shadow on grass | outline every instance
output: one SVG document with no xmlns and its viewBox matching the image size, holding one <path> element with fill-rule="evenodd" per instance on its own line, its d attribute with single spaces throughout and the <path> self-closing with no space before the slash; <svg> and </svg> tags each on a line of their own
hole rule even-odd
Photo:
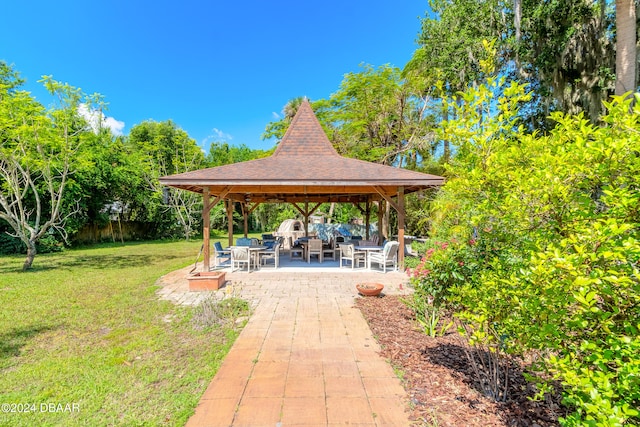
<svg viewBox="0 0 640 427">
<path fill-rule="evenodd" d="M 75 256 L 65 260 L 59 267 L 68 268 L 80 267 L 92 269 L 118 269 L 125 268 L 144 267 L 162 260 L 170 260 L 178 257 L 171 254 L 159 254 L 155 255 L 143 254 L 129 254 L 125 255 L 91 255 Z"/>
<path fill-rule="evenodd" d="M 56 329 L 56 327 L 48 325 L 34 325 L 20 328 L 15 328 L 6 332 L 0 333 L 0 368 L 7 365 L 7 359 L 9 359 L 20 355 L 20 350 L 32 339 L 39 334 Z"/>
<path fill-rule="evenodd" d="M 143 254 L 109 255 L 81 255 L 70 253 L 59 262 L 53 263 L 39 263 L 37 256 L 32 268 L 23 273 L 34 273 L 60 269 L 65 269 L 82 267 L 92 269 L 115 269 L 142 267 L 159 262 L 178 258 L 178 256 L 169 253 L 165 254 L 153 254 L 155 255 Z M 23 272 L 22 267 L 22 262 L 19 264 L 7 264 L 0 267 L 0 273 L 18 273 Z"/>
</svg>

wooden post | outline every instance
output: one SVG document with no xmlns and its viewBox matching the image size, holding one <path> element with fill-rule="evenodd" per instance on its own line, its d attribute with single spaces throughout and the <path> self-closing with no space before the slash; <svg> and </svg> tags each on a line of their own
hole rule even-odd
<svg viewBox="0 0 640 427">
<path fill-rule="evenodd" d="M 305 201 L 305 205 L 304 212 L 305 210 L 304 217 L 305 237 L 308 237 L 308 230 L 309 218 L 309 214 L 308 201 Z"/>
<path fill-rule="evenodd" d="M 204 262 L 203 271 L 207 272 L 210 271 L 210 198 L 209 187 L 205 186 L 203 189 L 203 209 L 202 213 L 203 223 L 203 250 Z"/>
<path fill-rule="evenodd" d="M 243 225 L 244 237 L 247 238 L 248 236 L 248 214 L 249 216 L 248 207 L 245 203 L 241 203 L 241 205 L 243 216 Z"/>
<path fill-rule="evenodd" d="M 370 235 L 370 221 L 371 207 L 371 203 L 368 198 L 365 203 L 365 225 L 366 229 L 365 234 L 365 239 L 369 241 Z"/>
<path fill-rule="evenodd" d="M 378 203 L 378 228 L 379 242 L 381 245 L 385 238 L 384 228 L 383 221 L 385 200 L 380 200 Z"/>
<path fill-rule="evenodd" d="M 400 186 L 397 191 L 398 201 L 397 203 L 398 207 L 397 215 L 398 217 L 398 240 L 399 244 L 398 261 L 399 269 L 402 270 L 404 269 L 404 263 L 405 241 L 404 237 L 405 229 L 405 212 L 404 187 Z"/>
<path fill-rule="evenodd" d="M 233 203 L 231 199 L 227 199 L 227 208 L 228 234 L 228 245 L 231 246 L 233 245 Z"/>
</svg>

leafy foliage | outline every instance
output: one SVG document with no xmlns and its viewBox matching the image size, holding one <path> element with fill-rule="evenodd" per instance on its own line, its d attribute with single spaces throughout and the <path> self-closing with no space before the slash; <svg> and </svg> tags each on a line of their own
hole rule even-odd
<svg viewBox="0 0 640 427">
<path fill-rule="evenodd" d="M 583 111 L 591 120 L 597 120 L 602 111 L 602 103 L 613 90 L 614 77 L 614 10 L 610 1 L 560 0 L 544 2 L 525 0 L 506 1 L 494 0 L 480 2 L 471 0 L 431 0 L 429 4 L 433 13 L 425 16 L 422 21 L 422 30 L 418 39 L 419 47 L 407 65 L 406 70 L 417 70 L 443 83 L 441 88 L 447 96 L 482 83 L 490 76 L 509 75 L 529 85 L 532 95 L 519 113 L 528 119 L 523 123 L 532 129 L 548 129 L 554 125 L 547 117 L 554 111 L 576 114 Z M 493 40 L 496 48 L 496 72 L 487 74 L 481 63 L 486 57 L 482 40 Z M 433 96 L 440 97 L 437 91 L 431 90 Z"/>
<path fill-rule="evenodd" d="M 456 145 L 456 156 L 449 169 L 450 179 L 436 200 L 436 239 L 453 243 L 446 256 L 427 258 L 430 281 L 425 289 L 446 289 L 446 306 L 455 311 L 472 343 L 485 346 L 488 351 L 514 355 L 537 353 L 538 382 L 542 394 L 551 386 L 544 379 L 555 379 L 562 385 L 565 403 L 575 411 L 561 422 L 565 425 L 630 425 L 640 422 L 636 408 L 640 407 L 640 361 L 638 357 L 640 318 L 640 155 L 640 110 L 621 98 L 605 104 L 608 113 L 598 127 L 580 115 L 553 114 L 556 127 L 546 136 L 526 133 L 518 120 L 518 106 L 529 99 L 522 86 L 490 78 L 487 83 L 450 101 L 458 119 L 448 121 L 442 129 Z M 475 260 L 474 266 L 460 272 L 461 265 L 452 265 L 458 259 Z"/>
<path fill-rule="evenodd" d="M 162 235 L 173 234 L 181 235 L 188 239 L 200 223 L 201 203 L 201 197 L 191 192 L 169 190 L 168 194 L 164 194 L 163 189 L 158 180 L 162 176 L 185 172 L 198 169 L 204 166 L 205 162 L 204 155 L 193 139 L 189 138 L 188 134 L 171 121 L 161 122 L 147 121 L 132 127 L 127 143 L 140 168 L 147 194 L 134 211 L 135 215 L 158 224 Z"/>
<path fill-rule="evenodd" d="M 41 82 L 58 103 L 47 111 L 27 92 L 17 89 L 23 83 L 9 66 L 0 62 L 0 116 L 0 209 L 0 217 L 8 226 L 11 235 L 20 240 L 28 250 L 23 269 L 30 269 L 36 255 L 38 241 L 53 231 L 66 240 L 68 233 L 65 227 L 68 218 L 79 209 L 73 204 L 67 203 L 68 190 L 72 185 L 71 177 L 84 158 L 79 154 L 89 132 L 86 121 L 78 114 L 78 106 L 100 103 L 100 95 L 85 96 L 79 89 L 45 76 Z"/>
</svg>

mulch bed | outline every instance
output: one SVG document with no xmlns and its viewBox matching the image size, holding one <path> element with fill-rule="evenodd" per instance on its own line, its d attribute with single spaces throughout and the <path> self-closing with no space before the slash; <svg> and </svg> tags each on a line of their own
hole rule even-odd
<svg viewBox="0 0 640 427">
<path fill-rule="evenodd" d="M 526 426 L 539 427 L 558 426 L 557 418 L 566 414 L 559 402 L 559 397 L 542 401 L 532 401 L 533 389 L 524 379 L 522 371 L 525 367 L 521 364 L 510 370 L 509 399 L 505 402 L 496 402 L 476 390 L 475 377 L 463 347 L 467 345 L 454 330 L 440 337 L 431 338 L 418 328 L 413 312 L 396 296 L 376 297 L 364 297 L 356 299 L 356 306 L 367 320 L 374 335 L 382 347 L 382 356 L 390 361 L 403 375 L 403 381 L 411 402 L 411 419 L 415 424 L 444 427 L 475 426 Z"/>
</svg>

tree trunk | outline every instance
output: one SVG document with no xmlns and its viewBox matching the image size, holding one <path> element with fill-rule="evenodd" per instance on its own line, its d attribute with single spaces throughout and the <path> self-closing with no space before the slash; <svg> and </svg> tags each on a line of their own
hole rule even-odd
<svg viewBox="0 0 640 427">
<path fill-rule="evenodd" d="M 615 95 L 622 95 L 628 92 L 635 92 L 636 88 L 636 13 L 634 0 L 616 0 L 616 78 Z"/>
<path fill-rule="evenodd" d="M 327 223 L 331 223 L 332 222 L 332 218 L 335 210 L 335 203 L 332 202 L 330 205 L 329 213 L 328 214 Z"/>
<path fill-rule="evenodd" d="M 36 247 L 36 242 L 32 240 L 29 240 L 27 244 L 27 257 L 24 262 L 22 271 L 26 271 L 30 269 L 31 269 L 37 250 Z"/>
<path fill-rule="evenodd" d="M 383 235 L 384 239 L 388 239 L 390 235 L 389 233 L 390 225 L 390 213 L 391 207 L 389 203 L 384 203 L 385 210 L 383 218 Z"/>
<path fill-rule="evenodd" d="M 514 20 L 515 34 L 516 42 L 519 42 L 521 38 L 521 23 L 522 13 L 521 4 L 522 4 L 521 0 L 514 0 Z"/>
</svg>

